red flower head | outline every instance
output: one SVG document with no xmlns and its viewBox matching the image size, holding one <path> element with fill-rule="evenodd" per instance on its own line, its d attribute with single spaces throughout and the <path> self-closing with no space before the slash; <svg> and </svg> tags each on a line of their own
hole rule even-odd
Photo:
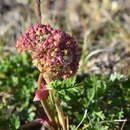
<svg viewBox="0 0 130 130">
<path fill-rule="evenodd" d="M 74 39 L 74 38 L 70 36 L 66 33 L 59 30 L 52 29 L 49 25 L 38 24 L 34 26 L 30 28 L 29 28 L 25 34 L 21 36 L 19 40 L 17 40 L 16 44 L 16 48 L 17 48 L 19 52 L 27 51 L 30 52 L 31 55 L 33 60 L 33 64 L 42 72 L 44 77 L 50 80 L 54 80 L 62 78 L 65 79 L 75 74 L 78 68 L 80 54 L 79 50 L 78 45 Z"/>
</svg>

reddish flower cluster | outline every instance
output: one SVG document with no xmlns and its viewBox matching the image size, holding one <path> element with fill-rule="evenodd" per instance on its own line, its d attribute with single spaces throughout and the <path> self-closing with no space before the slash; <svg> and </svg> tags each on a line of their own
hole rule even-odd
<svg viewBox="0 0 130 130">
<path fill-rule="evenodd" d="M 74 39 L 74 38 L 63 32 L 59 30 L 53 29 L 48 25 L 38 24 L 34 26 L 30 28 L 29 28 L 25 34 L 21 36 L 19 40 L 17 40 L 16 47 L 17 48 L 19 52 L 27 51 L 30 52 L 33 60 L 33 64 L 43 73 L 44 77 L 50 79 L 48 80 L 53 80 L 62 78 L 65 79 L 73 75 L 74 75 L 78 68 L 79 60 L 80 55 L 78 45 Z"/>
</svg>

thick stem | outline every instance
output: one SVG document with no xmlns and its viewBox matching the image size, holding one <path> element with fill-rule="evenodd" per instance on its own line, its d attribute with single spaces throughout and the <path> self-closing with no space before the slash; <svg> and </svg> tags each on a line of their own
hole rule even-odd
<svg viewBox="0 0 130 130">
<path fill-rule="evenodd" d="M 61 106 L 60 105 L 60 100 L 58 98 L 54 97 L 53 93 L 54 94 L 55 93 L 54 89 L 52 94 L 51 92 L 51 95 L 53 99 L 56 109 L 58 116 L 58 120 L 62 128 L 62 130 L 67 130 L 67 127 L 64 113 Z M 48 85 L 51 80 L 50 81 L 48 80 L 47 79 L 46 77 L 46 82 Z M 49 78 L 48 77 L 48 79 L 49 79 Z"/>
<path fill-rule="evenodd" d="M 54 126 L 56 126 L 55 119 L 54 120 L 54 115 L 53 115 L 49 106 L 47 102 L 47 99 L 43 99 L 45 100 L 41 100 L 41 103 L 46 114 L 49 120 L 54 123 Z M 41 82 L 43 78 L 43 76 L 41 72 L 38 79 L 38 88 L 40 88 Z M 51 128 L 51 130 L 52 130 L 52 129 Z M 53 128 L 53 130 L 54 130 L 54 129 Z"/>
</svg>

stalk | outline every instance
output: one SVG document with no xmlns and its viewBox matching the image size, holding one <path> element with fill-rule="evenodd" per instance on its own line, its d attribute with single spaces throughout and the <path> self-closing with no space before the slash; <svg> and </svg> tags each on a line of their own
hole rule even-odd
<svg viewBox="0 0 130 130">
<path fill-rule="evenodd" d="M 66 126 L 65 116 L 61 106 L 60 105 L 60 99 L 59 99 L 55 97 L 54 96 L 55 91 L 54 88 L 52 92 L 50 92 L 50 95 L 52 99 L 53 103 L 55 106 L 58 116 L 57 119 L 58 117 L 58 123 L 56 124 L 60 124 L 62 128 L 62 130 L 67 130 L 67 124 Z M 49 83 L 51 80 L 52 79 L 46 78 L 46 83 L 49 84 Z M 48 80 L 47 81 L 47 79 L 48 79 Z"/>
<path fill-rule="evenodd" d="M 50 108 L 47 102 L 47 99 L 42 100 L 40 101 L 45 112 L 49 120 L 54 123 L 55 127 L 56 125 L 53 113 L 52 113 Z M 40 84 L 43 78 L 43 76 L 41 72 L 38 79 L 38 88 L 40 88 Z M 51 129 L 51 130 L 55 130 L 53 129 L 55 128 Z"/>
<path fill-rule="evenodd" d="M 55 106 L 57 111 L 59 122 L 62 127 L 63 130 L 67 130 L 66 125 L 65 116 L 63 111 L 60 105 L 60 101 L 57 99 L 55 99 Z"/>
</svg>

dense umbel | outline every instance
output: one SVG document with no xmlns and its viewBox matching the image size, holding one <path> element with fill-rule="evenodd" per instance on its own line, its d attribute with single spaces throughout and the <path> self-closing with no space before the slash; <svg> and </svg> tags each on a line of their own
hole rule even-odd
<svg viewBox="0 0 130 130">
<path fill-rule="evenodd" d="M 48 25 L 40 24 L 38 24 L 34 26 L 29 28 L 26 32 L 26 33 L 22 35 L 16 43 L 16 47 L 19 52 L 27 51 L 31 54 L 33 61 L 34 66 L 36 66 L 39 70 L 39 71 L 43 73 L 44 77 L 50 80 L 61 79 L 61 78 L 65 79 L 75 74 L 78 68 L 80 54 L 79 50 L 78 45 L 74 39 L 74 38 L 69 35 L 66 33 L 52 28 Z"/>
</svg>

